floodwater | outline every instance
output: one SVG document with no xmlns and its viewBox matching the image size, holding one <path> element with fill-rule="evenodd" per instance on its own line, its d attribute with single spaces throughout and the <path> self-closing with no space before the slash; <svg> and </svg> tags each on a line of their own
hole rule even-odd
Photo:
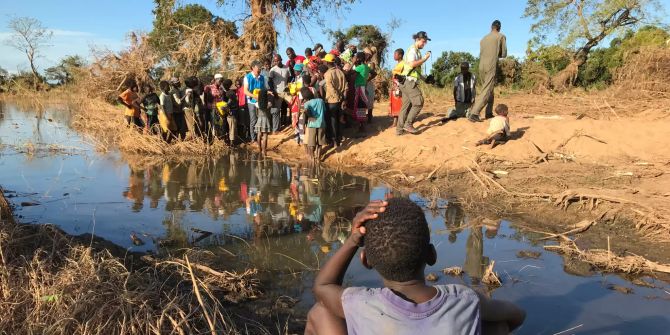
<svg viewBox="0 0 670 335">
<path fill-rule="evenodd" d="M 297 309 L 305 312 L 313 302 L 310 290 L 316 271 L 338 248 L 348 232 L 347 224 L 358 208 L 370 200 L 393 196 L 408 196 L 424 207 L 438 254 L 438 263 L 426 270 L 439 275 L 437 283 L 461 283 L 478 286 L 486 264 L 492 261 L 504 285 L 491 291 L 492 297 L 514 301 L 528 312 L 527 321 L 516 334 L 670 334 L 670 288 L 667 283 L 651 278 L 627 278 L 593 271 L 588 265 L 563 259 L 560 255 L 544 251 L 533 235 L 518 230 L 504 218 L 479 217 L 474 213 L 466 213 L 456 204 L 441 200 L 432 211 L 425 200 L 414 194 L 401 194 L 380 183 L 315 167 L 288 166 L 241 150 L 219 157 L 166 163 L 146 158 L 126 157 L 118 153 L 99 153 L 68 126 L 68 110 L 24 111 L 13 105 L 0 105 L 0 182 L 21 221 L 28 223 L 51 223 L 74 235 L 90 233 L 133 251 L 161 253 L 167 248 L 198 247 L 211 251 L 232 268 L 251 266 L 261 269 L 267 294 L 298 299 Z M 354 259 L 345 278 L 345 285 L 378 286 L 382 283 L 377 274 L 364 268 Z M 442 275 L 441 269 L 460 265 L 466 272 L 461 278 Z M 538 259 L 516 257 L 520 250 L 542 253 Z M 614 290 L 615 286 L 633 289 L 630 295 Z"/>
</svg>

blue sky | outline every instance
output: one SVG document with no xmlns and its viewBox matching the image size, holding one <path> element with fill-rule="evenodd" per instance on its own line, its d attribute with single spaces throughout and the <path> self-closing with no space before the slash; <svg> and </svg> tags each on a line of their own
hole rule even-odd
<svg viewBox="0 0 670 335">
<path fill-rule="evenodd" d="M 402 25 L 393 32 L 391 49 L 406 48 L 411 44 L 411 35 L 420 30 L 427 31 L 432 40 L 426 48 L 436 55 L 447 50 L 466 51 L 477 54 L 481 37 L 489 31 L 490 24 L 495 18 L 503 22 L 503 32 L 507 35 L 509 55 L 524 56 L 529 35 L 530 20 L 521 18 L 526 1 L 477 0 L 465 2 L 451 0 L 435 1 L 420 0 L 408 1 L 382 0 L 363 0 L 339 15 L 325 15 L 325 21 L 308 24 L 309 34 L 296 30 L 287 33 L 280 26 L 279 49 L 282 54 L 287 46 L 292 46 L 299 52 L 319 41 L 330 49 L 331 43 L 324 33 L 324 29 L 340 29 L 355 24 L 375 24 L 386 30 L 390 19 L 395 18 L 402 20 Z M 54 36 L 49 46 L 38 61 L 38 65 L 41 70 L 57 63 L 63 56 L 75 54 L 88 57 L 91 46 L 120 50 L 127 45 L 126 35 L 130 31 L 148 31 L 152 28 L 154 2 L 150 0 L 125 0 L 103 1 L 77 0 L 24 0 L 20 1 L 5 1 L 0 9 L 0 67 L 14 72 L 20 69 L 29 69 L 24 55 L 3 43 L 9 35 L 7 25 L 12 16 L 29 16 L 37 19 L 54 32 Z M 245 15 L 244 1 L 238 0 L 232 5 L 217 7 L 214 0 L 185 1 L 181 3 L 199 3 L 210 9 L 214 14 L 229 19 L 242 19 Z M 659 0 L 665 8 L 670 8 L 670 0 Z"/>
</svg>

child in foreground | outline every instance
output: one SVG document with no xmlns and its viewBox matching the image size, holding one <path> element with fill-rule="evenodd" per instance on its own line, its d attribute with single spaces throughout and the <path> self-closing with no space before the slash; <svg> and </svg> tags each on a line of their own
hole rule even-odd
<svg viewBox="0 0 670 335">
<path fill-rule="evenodd" d="M 488 130 L 487 129 L 488 136 L 481 140 L 476 143 L 477 146 L 487 144 L 494 148 L 496 145 L 504 143 L 509 139 L 510 134 L 510 127 L 508 115 L 508 109 L 507 105 L 503 104 L 498 104 L 495 108 L 496 116 L 491 119 Z"/>
<path fill-rule="evenodd" d="M 309 313 L 305 334 L 424 334 L 506 334 L 520 326 L 525 318 L 525 312 L 512 303 L 489 299 L 465 286 L 456 284 L 431 286 L 426 285 L 424 272 L 426 265 L 436 264 L 436 250 L 430 242 L 430 232 L 422 209 L 410 200 L 402 198 L 392 198 L 387 201 L 373 201 L 353 219 L 351 235 L 317 275 L 313 289 L 317 302 Z M 342 282 L 348 267 L 360 246 L 365 248 L 359 253 L 362 264 L 369 269 L 375 269 L 382 277 L 385 288 L 343 287 Z"/>
</svg>

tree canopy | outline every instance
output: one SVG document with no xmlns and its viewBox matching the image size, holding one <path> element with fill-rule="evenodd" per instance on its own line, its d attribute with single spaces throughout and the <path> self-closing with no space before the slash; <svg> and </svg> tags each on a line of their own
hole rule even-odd
<svg viewBox="0 0 670 335">
<path fill-rule="evenodd" d="M 372 25 L 354 25 L 345 30 L 327 31 L 334 43 L 340 41 L 346 44 L 352 43 L 361 49 L 367 47 L 374 47 L 377 51 L 374 61 L 382 66 L 390 43 L 391 36 L 390 32 L 385 34 L 378 26 Z"/>
<path fill-rule="evenodd" d="M 437 85 L 442 87 L 449 86 L 460 72 L 460 64 L 463 62 L 468 62 L 472 71 L 476 73 L 477 65 L 479 60 L 478 58 L 467 52 L 444 51 L 434 62 L 432 66 L 431 73 L 435 78 Z"/>
<path fill-rule="evenodd" d="M 536 22 L 530 27 L 535 36 L 531 42 L 535 44 L 544 44 L 549 41 L 548 36 L 555 36 L 562 46 L 573 52 L 570 64 L 563 70 L 552 77 L 551 84 L 556 90 L 571 86 L 576 82 L 579 68 L 586 63 L 591 50 L 608 37 L 614 34 L 622 33 L 645 22 L 656 21 L 655 15 L 660 11 L 660 6 L 657 0 L 527 0 L 527 5 L 524 13 L 524 17 L 532 18 Z"/>
<path fill-rule="evenodd" d="M 17 17 L 10 20 L 8 27 L 12 32 L 11 37 L 5 42 L 9 45 L 26 54 L 30 65 L 33 76 L 33 83 L 36 90 L 41 80 L 35 62 L 43 48 L 47 46 L 53 34 L 50 30 L 46 29 L 39 20 L 28 17 Z"/>
<path fill-rule="evenodd" d="M 55 81 L 57 84 L 62 85 L 68 84 L 72 82 L 76 76 L 76 72 L 83 67 L 86 63 L 83 58 L 77 55 L 72 56 L 67 56 L 62 59 L 57 65 L 46 69 L 45 72 L 45 76 L 47 80 Z"/>
</svg>

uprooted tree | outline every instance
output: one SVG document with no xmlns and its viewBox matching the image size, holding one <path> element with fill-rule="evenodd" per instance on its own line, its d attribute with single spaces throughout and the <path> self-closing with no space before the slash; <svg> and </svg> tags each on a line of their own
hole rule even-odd
<svg viewBox="0 0 670 335">
<path fill-rule="evenodd" d="M 45 28 L 39 20 L 28 17 L 18 17 L 10 20 L 8 27 L 13 33 L 5 43 L 26 54 L 28 59 L 33 77 L 33 87 L 37 90 L 42 80 L 38 72 L 35 60 L 39 55 L 42 48 L 45 47 L 53 35 L 51 31 Z"/>
<path fill-rule="evenodd" d="M 535 33 L 534 42 L 541 43 L 546 41 L 548 35 L 556 36 L 559 42 L 569 49 L 574 50 L 570 63 L 566 68 L 554 75 L 551 79 L 551 86 L 555 89 L 560 90 L 572 86 L 576 81 L 579 68 L 586 63 L 592 49 L 609 36 L 622 32 L 627 28 L 633 27 L 651 19 L 652 14 L 660 8 L 656 0 L 528 0 L 524 15 L 537 21 L 531 26 L 531 31 Z"/>
</svg>

